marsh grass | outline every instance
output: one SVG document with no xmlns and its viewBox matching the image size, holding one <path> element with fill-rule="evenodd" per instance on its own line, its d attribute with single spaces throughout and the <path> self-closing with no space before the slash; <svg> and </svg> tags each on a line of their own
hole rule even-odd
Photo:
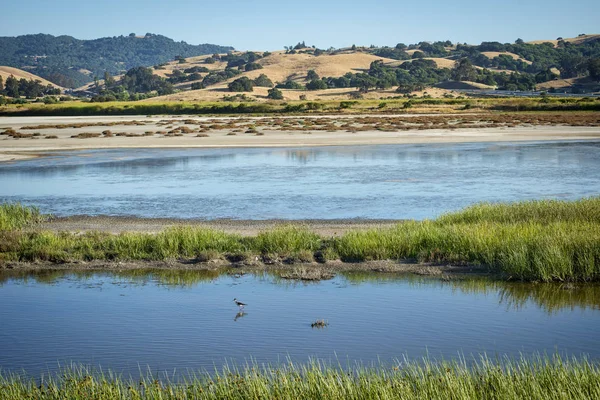
<svg viewBox="0 0 600 400">
<path fill-rule="evenodd" d="M 501 223 L 515 223 L 535 221 L 539 223 L 562 222 L 581 222 L 600 223 L 600 197 L 586 198 L 574 201 L 544 200 L 525 201 L 510 203 L 479 203 L 457 212 L 444 214 L 435 221 L 441 224 L 494 222 Z"/>
<path fill-rule="evenodd" d="M 357 262 L 373 260 L 408 260 L 426 263 L 439 263 L 483 267 L 504 278 L 533 281 L 600 281 L 600 198 L 590 198 L 572 202 L 558 201 L 539 201 L 508 204 L 480 204 L 456 213 L 447 214 L 434 221 L 407 221 L 390 228 L 350 231 L 339 237 L 325 239 L 304 226 L 282 225 L 253 237 L 245 237 L 205 228 L 180 227 L 168 229 L 157 234 L 139 233 L 125 233 L 118 235 L 94 232 L 79 235 L 65 232 L 58 233 L 31 230 L 19 232 L 13 230 L 39 218 L 39 211 L 16 205 L 5 205 L 2 209 L 8 217 L 3 217 L 3 225 L 11 229 L 0 232 L 0 260 L 63 262 L 81 260 L 150 260 L 223 258 L 237 263 L 261 257 L 265 263 L 327 261 L 338 257 L 344 262 Z"/>
<path fill-rule="evenodd" d="M 464 358 L 453 361 L 398 361 L 390 366 L 356 366 L 348 368 L 314 360 L 305 364 L 283 364 L 277 367 L 250 363 L 240 367 L 227 366 L 213 373 L 192 373 L 180 380 L 148 374 L 140 379 L 125 378 L 110 371 L 94 371 L 81 366 L 73 366 L 37 380 L 17 375 L 0 374 L 0 399 L 37 399 L 41 400 L 70 399 L 181 399 L 307 399 L 311 398 L 334 399 L 494 399 L 498 400 L 523 398 L 542 399 L 600 399 L 600 372 L 598 365 L 586 359 L 568 359 L 558 356 L 492 360 L 483 356 L 468 365 Z"/>
<path fill-rule="evenodd" d="M 19 203 L 5 203 L 0 205 L 0 231 L 3 231 L 20 229 L 28 225 L 32 225 L 43 221 L 47 218 L 41 214 L 38 208 L 34 207 L 23 206 Z"/>
</svg>

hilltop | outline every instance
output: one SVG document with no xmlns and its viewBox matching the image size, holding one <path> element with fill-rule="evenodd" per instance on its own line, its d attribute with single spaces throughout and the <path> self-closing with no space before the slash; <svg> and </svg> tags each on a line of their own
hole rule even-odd
<svg viewBox="0 0 600 400">
<path fill-rule="evenodd" d="M 142 37 L 131 34 L 127 36 L 109 37 L 92 40 L 81 40 L 68 36 L 55 36 L 43 34 L 28 35 L 13 37 L 0 37 L 0 64 L 26 70 L 60 86 L 73 88 L 92 81 L 95 76 L 102 77 L 105 71 L 114 74 L 122 73 L 131 68 L 139 66 L 150 66 L 171 60 L 178 56 L 187 57 L 231 51 L 232 47 L 209 44 L 191 45 L 184 42 L 177 42 L 164 36 L 148 33 Z"/>
</svg>

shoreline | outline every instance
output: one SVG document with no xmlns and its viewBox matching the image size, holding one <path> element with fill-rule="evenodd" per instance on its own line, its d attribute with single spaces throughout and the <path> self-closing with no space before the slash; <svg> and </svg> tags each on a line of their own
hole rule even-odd
<svg viewBox="0 0 600 400">
<path fill-rule="evenodd" d="M 0 131 L 10 129 L 20 131 L 21 137 L 0 136 L 0 162 L 16 162 L 42 156 L 49 152 L 106 149 L 148 148 L 164 149 L 191 148 L 207 149 L 230 148 L 270 148 L 379 145 L 525 142 L 558 141 L 577 141 L 600 140 L 600 126 L 594 126 L 597 118 L 590 119 L 592 126 L 574 126 L 558 123 L 510 123 L 510 115 L 501 125 L 488 123 L 478 124 L 479 119 L 490 118 L 486 115 L 471 114 L 460 116 L 469 121 L 453 127 L 453 115 L 423 116 L 401 116 L 402 120 L 394 127 L 385 125 L 387 117 L 392 121 L 395 116 L 377 116 L 380 126 L 367 123 L 364 116 L 352 116 L 344 115 L 323 117 L 311 116 L 274 118 L 270 117 L 239 117 L 201 118 L 195 117 L 193 121 L 182 116 L 142 117 L 98 117 L 85 119 L 78 117 L 0 117 Z M 331 125 L 308 125 L 304 128 L 290 127 L 286 121 L 311 120 L 335 120 Z M 109 131 L 109 137 L 102 134 Z"/>
</svg>

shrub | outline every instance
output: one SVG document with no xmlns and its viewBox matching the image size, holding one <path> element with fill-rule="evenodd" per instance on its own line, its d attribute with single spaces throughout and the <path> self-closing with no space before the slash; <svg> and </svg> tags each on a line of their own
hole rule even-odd
<svg viewBox="0 0 600 400">
<path fill-rule="evenodd" d="M 268 98 L 274 100 L 282 100 L 283 98 L 283 94 L 280 89 L 275 88 L 273 88 L 268 91 Z"/>
<path fill-rule="evenodd" d="M 254 83 L 253 81 L 246 77 L 242 77 L 235 80 L 228 85 L 229 90 L 233 92 L 249 92 L 253 91 Z"/>
</svg>

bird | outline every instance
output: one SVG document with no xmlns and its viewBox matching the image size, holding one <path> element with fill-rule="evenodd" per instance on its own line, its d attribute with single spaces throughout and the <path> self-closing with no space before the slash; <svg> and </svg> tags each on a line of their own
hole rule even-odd
<svg viewBox="0 0 600 400">
<path fill-rule="evenodd" d="M 241 308 L 239 309 L 245 308 L 243 307 L 247 305 L 247 304 L 242 302 L 238 300 L 236 299 L 238 298 L 234 298 L 233 301 Z"/>
</svg>

